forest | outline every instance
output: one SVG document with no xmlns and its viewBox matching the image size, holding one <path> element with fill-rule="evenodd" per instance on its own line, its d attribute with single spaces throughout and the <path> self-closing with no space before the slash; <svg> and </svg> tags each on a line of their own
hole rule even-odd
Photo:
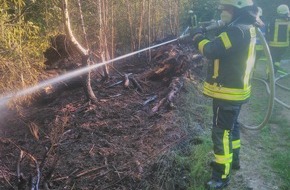
<svg viewBox="0 0 290 190">
<path fill-rule="evenodd" d="M 192 154 L 208 155 L 205 148 L 198 149 L 200 144 L 210 148 L 208 133 L 211 117 L 208 99 L 204 98 L 200 90 L 205 77 L 205 60 L 190 43 L 179 43 L 178 37 L 189 27 L 199 27 L 200 23 L 220 19 L 216 9 L 220 0 L 53 0 L 0 0 L 0 166 L 0 189 L 46 189 L 162 189 L 167 190 L 180 189 L 200 189 L 204 179 L 209 177 L 209 168 L 200 166 L 210 162 L 208 158 L 191 158 Z M 263 22 L 268 23 L 276 13 L 274 7 L 284 3 L 290 7 L 289 0 L 256 0 L 255 3 L 263 9 Z M 241 186 L 234 182 L 233 189 L 248 189 L 254 184 L 249 184 L 246 177 Z M 254 185 L 275 188 L 275 180 L 265 184 L 261 178 Z M 247 145 L 254 143 L 252 138 L 256 133 L 246 134 Z M 288 180 L 279 187 L 285 188 Z M 195 162 L 195 167 L 190 166 L 190 162 Z M 281 178 L 272 176 L 274 180 Z"/>
<path fill-rule="evenodd" d="M 215 10 L 218 0 L 165 0 L 157 1 L 145 0 L 135 1 L 131 0 L 111 1 L 76 1 L 72 0 L 68 2 L 71 23 L 74 34 L 80 43 L 95 54 L 98 58 L 97 62 L 101 62 L 103 59 L 108 60 L 121 55 L 147 47 L 158 40 L 170 36 L 178 37 L 188 25 L 189 11 L 192 10 L 197 17 L 197 22 L 208 21 L 216 17 Z M 43 52 L 50 46 L 50 38 L 59 34 L 65 33 L 62 1 L 52 0 L 39 1 L 37 0 L 18 0 L 13 1 L 1 0 L 1 51 L 0 70 L 2 78 L 0 86 L 1 95 L 16 89 L 22 89 L 37 82 L 39 74 L 45 68 Z M 269 0 L 256 0 L 257 4 L 263 8 L 265 21 L 270 20 L 275 14 L 275 10 L 271 7 L 284 3 L 290 3 L 286 0 L 281 0 L 273 2 Z M 102 59 L 100 54 L 105 54 Z"/>
</svg>

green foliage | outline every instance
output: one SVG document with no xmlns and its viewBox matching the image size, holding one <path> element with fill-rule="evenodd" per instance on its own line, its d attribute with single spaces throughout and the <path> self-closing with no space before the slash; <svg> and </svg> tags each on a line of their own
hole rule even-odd
<svg viewBox="0 0 290 190">
<path fill-rule="evenodd" d="M 290 8 L 290 1 L 288 0 L 274 0 L 276 1 L 270 0 L 257 0 L 255 1 L 257 5 L 263 9 L 263 21 L 267 23 L 273 19 L 276 15 L 276 8 L 281 4 L 287 4 Z"/>
<path fill-rule="evenodd" d="M 210 137 L 208 136 L 204 136 L 203 139 L 203 143 L 198 145 L 196 145 L 192 148 L 192 152 L 190 156 L 189 158 L 188 156 L 189 161 L 190 175 L 190 183 L 188 189 L 192 190 L 199 189 L 204 189 L 204 184 L 206 180 L 210 178 L 211 174 L 211 168 L 209 168 L 209 164 L 207 163 L 210 163 L 212 157 L 208 154 L 212 149 L 212 145 L 210 141 L 209 142 Z"/>
<path fill-rule="evenodd" d="M 38 1 L 18 0 L 12 1 L 0 0 L 0 29 L 1 33 L 0 40 L 0 70 L 1 76 L 0 89 L 0 93 L 15 91 L 15 89 L 21 89 L 38 82 L 40 73 L 43 67 L 43 51 L 48 47 L 48 41 L 46 37 L 47 34 L 55 32 L 55 28 L 59 28 L 59 22 L 61 21 L 57 15 L 61 16 L 61 12 L 59 6 L 57 6 L 56 1 Z"/>
<path fill-rule="evenodd" d="M 21 88 L 37 82 L 38 73 L 42 71 L 43 63 L 42 53 L 48 45 L 48 37 L 64 31 L 63 27 L 62 12 L 62 2 L 58 0 L 16 0 L 12 1 L 4 0 L 0 0 L 0 25 L 1 34 L 0 41 L 0 54 L 1 58 L 0 65 L 0 70 L 2 79 L 5 83 L 0 84 L 0 92 L 2 93 Z M 107 6 L 106 10 L 101 10 L 106 12 L 106 23 L 103 23 L 104 29 L 107 36 L 107 42 L 113 58 L 115 49 L 122 54 L 141 48 L 150 46 L 152 42 L 165 37 L 169 35 L 176 36 L 180 33 L 180 27 L 187 18 L 189 9 L 196 11 L 198 18 L 205 18 L 204 14 L 211 13 L 214 8 L 214 3 L 210 0 L 203 1 L 199 0 L 192 1 L 188 0 L 175 0 L 149 1 L 122 0 L 120 1 L 103 1 Z M 89 47 L 98 47 L 92 51 L 98 51 L 99 33 L 100 24 L 99 17 L 99 8 L 98 1 L 81 1 L 85 27 L 87 34 L 88 41 L 90 42 Z M 73 32 L 81 43 L 84 44 L 84 36 L 81 24 L 80 13 L 77 0 L 69 0 L 69 9 Z"/>
<path fill-rule="evenodd" d="M 207 179 L 209 179 L 211 174 L 211 170 L 208 163 L 211 161 L 211 156 L 209 156 L 209 152 L 210 152 L 212 148 L 212 146 L 211 142 L 207 139 L 211 138 L 207 135 L 203 135 L 205 136 L 201 136 L 202 142 L 203 143 L 191 146 L 190 151 L 189 149 L 190 154 L 189 155 L 185 155 L 181 153 L 180 154 L 175 156 L 175 160 L 176 164 L 175 168 L 181 168 L 186 171 L 188 171 L 189 172 L 184 174 L 188 180 L 187 189 L 190 190 L 194 190 L 198 189 L 200 190 L 204 189 L 204 183 L 205 183 Z"/>
<path fill-rule="evenodd" d="M 275 111 L 274 116 L 271 120 L 271 123 L 273 123 L 277 126 L 274 131 L 270 128 L 264 130 L 263 133 L 263 142 L 267 148 L 266 150 L 270 156 L 269 157 L 267 161 L 271 167 L 274 173 L 280 177 L 281 178 L 281 182 L 279 184 L 279 189 L 286 190 L 289 186 L 290 188 L 290 143 L 289 145 L 290 139 L 290 135 L 289 120 L 285 119 L 281 113 L 284 109 L 280 109 Z"/>
<path fill-rule="evenodd" d="M 200 189 L 200 190 L 204 189 L 204 184 L 206 180 L 210 178 L 211 173 L 211 169 L 209 167 L 209 162 L 213 159 L 213 155 L 211 155 L 212 148 L 212 144 L 210 134 L 210 130 L 212 114 L 210 100 L 206 98 L 201 94 L 200 90 L 200 86 L 193 85 L 190 81 L 186 81 L 184 85 L 188 93 L 181 97 L 183 104 L 179 106 L 179 110 L 182 114 L 180 116 L 184 122 L 183 126 L 188 126 L 187 130 L 191 133 L 194 133 L 195 138 L 199 139 L 198 142 L 191 144 L 187 144 L 187 146 L 190 146 L 189 154 L 183 154 L 182 152 L 176 157 L 176 161 L 180 166 L 180 168 L 187 168 L 188 170 L 187 176 L 188 180 L 187 188 L 190 190 Z"/>
<path fill-rule="evenodd" d="M 0 0 L 0 29 L 1 33 L 0 40 L 0 71 L 1 75 L 0 92 L 3 93 L 26 87 L 38 81 L 38 76 L 42 69 L 43 65 L 43 55 L 42 53 L 48 45 L 48 41 L 44 36 L 46 35 L 45 30 L 46 23 L 40 15 L 43 15 L 42 9 L 39 9 L 41 1 L 35 1 L 38 3 L 33 3 L 33 1 L 16 0 L 12 1 Z"/>
<path fill-rule="evenodd" d="M 220 16 L 216 14 L 217 8 L 217 6 L 219 2 L 219 0 L 206 0 L 208 1 L 201 0 L 197 0 L 193 2 L 194 8 L 194 12 L 197 12 L 198 21 L 208 21 L 212 19 L 218 19 L 219 17 Z"/>
<path fill-rule="evenodd" d="M 219 0 L 193 0 L 195 1 L 184 0 L 184 1 L 182 4 L 183 6 L 181 10 L 182 11 L 180 17 L 181 26 L 183 29 L 190 25 L 190 17 L 194 15 L 196 16 L 196 20 L 197 24 L 202 21 L 209 21 L 213 19 L 218 19 L 219 17 L 220 16 L 216 14 L 217 10 L 217 7 Z M 193 11 L 190 15 L 189 11 Z"/>
<path fill-rule="evenodd" d="M 283 182 L 279 185 L 279 189 L 284 190 L 285 190 L 290 187 L 290 165 L 289 161 L 290 159 L 290 155 L 288 151 L 286 155 L 284 152 L 276 152 L 275 150 L 275 160 L 274 158 L 271 162 L 271 166 L 274 168 L 275 172 L 279 175 Z"/>
</svg>

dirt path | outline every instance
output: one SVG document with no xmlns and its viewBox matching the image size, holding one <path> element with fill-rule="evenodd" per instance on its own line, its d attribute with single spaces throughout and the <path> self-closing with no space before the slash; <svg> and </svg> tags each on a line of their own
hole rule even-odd
<svg viewBox="0 0 290 190">
<path fill-rule="evenodd" d="M 263 144 L 263 133 L 260 131 L 251 131 L 244 128 L 241 134 L 242 145 L 241 156 L 241 170 L 234 172 L 233 178 L 233 182 L 229 190 L 239 189 L 240 190 L 272 190 L 279 189 L 281 179 L 276 175 L 271 166 L 267 164 L 267 158 L 272 156 L 269 151 L 267 146 Z M 280 133 L 279 127 L 282 127 L 275 124 L 271 124 L 266 127 L 269 127 L 272 133 Z M 282 113 L 289 116 L 287 117 L 287 123 L 290 123 L 289 114 L 290 116 L 290 110 L 285 109 L 282 108 L 281 114 Z M 280 140 L 283 142 L 283 139 Z M 280 136 L 284 136 L 280 134 Z M 275 115 L 272 116 L 275 117 Z"/>
<path fill-rule="evenodd" d="M 290 110 L 286 108 L 275 102 L 274 108 L 269 124 L 262 130 L 253 131 L 246 129 L 242 129 L 241 136 L 241 142 L 242 146 L 241 151 L 241 170 L 233 172 L 232 182 L 228 190 L 272 190 L 279 189 L 281 179 L 277 175 L 268 163 L 266 158 L 270 158 L 273 155 L 269 149 L 272 146 L 282 149 L 290 146 L 282 146 L 283 142 L 287 142 L 287 136 L 283 135 L 283 131 L 279 125 L 271 121 L 281 117 L 286 122 L 290 124 Z M 277 88 L 276 93 L 276 97 L 284 101 L 288 104 L 290 104 L 290 92 L 281 90 Z M 269 131 L 269 133 L 275 135 L 279 135 L 279 142 L 275 141 L 271 142 L 272 138 L 268 139 L 271 140 L 265 144 L 262 143 L 265 142 L 264 135 L 263 131 Z M 289 86 L 290 76 L 284 82 L 285 85 Z M 290 70 L 290 67 L 286 67 L 286 68 Z"/>
<path fill-rule="evenodd" d="M 241 135 L 242 144 L 241 157 L 241 170 L 234 172 L 233 179 L 233 183 L 229 189 L 234 190 L 234 189 L 247 190 L 271 190 L 278 189 L 277 182 L 278 178 L 275 174 L 270 171 L 272 171 L 271 166 L 267 165 L 265 161 L 269 155 L 263 151 L 265 149 L 261 141 L 261 133 L 258 131 L 243 131 Z"/>
</svg>

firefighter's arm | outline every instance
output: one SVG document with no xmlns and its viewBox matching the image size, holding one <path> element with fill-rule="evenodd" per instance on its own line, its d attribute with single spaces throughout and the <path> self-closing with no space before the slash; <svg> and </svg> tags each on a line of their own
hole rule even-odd
<svg viewBox="0 0 290 190">
<path fill-rule="evenodd" d="M 190 35 L 192 39 L 194 47 L 197 49 L 198 49 L 198 46 L 199 42 L 203 40 L 204 38 L 205 40 L 205 29 L 200 27 L 198 28 L 196 28 L 190 31 Z"/>
<path fill-rule="evenodd" d="M 208 58 L 213 59 L 219 58 L 225 55 L 227 52 L 232 51 L 236 51 L 240 48 L 244 41 L 242 31 L 236 27 L 234 27 L 225 32 L 223 32 L 213 40 L 211 41 L 205 38 L 197 38 L 198 43 L 197 47 L 202 54 Z"/>
</svg>

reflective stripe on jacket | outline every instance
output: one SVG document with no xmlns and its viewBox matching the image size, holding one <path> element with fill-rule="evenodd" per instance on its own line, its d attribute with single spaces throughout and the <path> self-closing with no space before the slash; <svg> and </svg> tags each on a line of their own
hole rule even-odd
<svg viewBox="0 0 290 190">
<path fill-rule="evenodd" d="M 204 39 L 198 44 L 198 48 L 204 56 L 210 59 L 208 67 L 207 79 L 204 85 L 204 94 L 210 97 L 214 98 L 239 102 L 244 102 L 250 97 L 251 91 L 250 78 L 253 67 L 254 67 L 255 57 L 256 29 L 251 25 L 246 25 L 238 24 L 236 25 L 228 26 L 215 39 L 211 41 Z"/>
<path fill-rule="evenodd" d="M 290 25 L 290 21 L 288 21 L 284 19 L 276 19 L 274 23 L 273 21 L 268 27 L 268 35 L 267 35 L 269 46 L 276 47 L 288 47 L 289 45 L 289 39 Z"/>
</svg>

